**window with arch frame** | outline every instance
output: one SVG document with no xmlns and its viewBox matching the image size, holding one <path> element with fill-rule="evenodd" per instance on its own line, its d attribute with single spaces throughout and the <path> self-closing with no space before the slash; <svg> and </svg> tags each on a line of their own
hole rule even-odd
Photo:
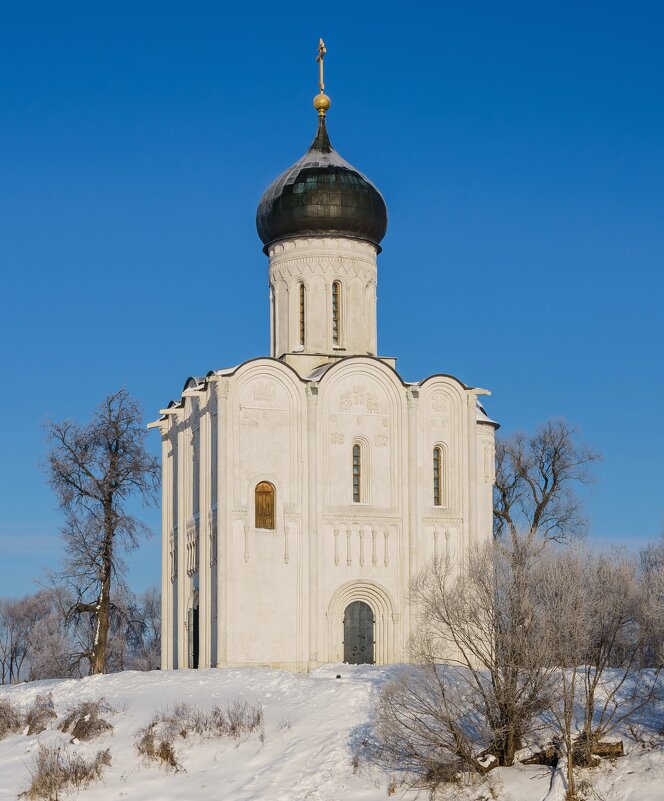
<svg viewBox="0 0 664 801">
<path fill-rule="evenodd" d="M 354 503 L 362 503 L 362 498 L 361 484 L 362 476 L 362 449 L 360 443 L 354 443 L 352 451 L 352 495 Z"/>
<path fill-rule="evenodd" d="M 257 484 L 255 490 L 255 528 L 271 530 L 275 530 L 275 513 L 276 491 L 274 486 L 270 482 L 262 481 Z"/>
<path fill-rule="evenodd" d="M 443 506 L 443 454 L 441 446 L 435 446 L 433 450 L 433 506 Z"/>
<path fill-rule="evenodd" d="M 332 340 L 334 346 L 339 346 L 341 341 L 341 283 L 338 281 L 334 281 L 332 285 Z"/>
</svg>

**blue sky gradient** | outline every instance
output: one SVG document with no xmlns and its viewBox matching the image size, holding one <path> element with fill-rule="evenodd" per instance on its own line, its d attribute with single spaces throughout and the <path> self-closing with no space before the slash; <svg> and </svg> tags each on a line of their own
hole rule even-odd
<svg viewBox="0 0 664 801">
<path fill-rule="evenodd" d="M 664 529 L 661 421 L 664 179 L 663 6 L 659 3 L 495 2 L 283 4 L 153 3 L 24 3 L 4 6 L 0 37 L 0 230 L 3 446 L 0 455 L 0 596 L 33 591 L 33 578 L 58 564 L 60 518 L 44 476 L 44 419 L 86 419 L 105 393 L 124 386 L 143 403 L 148 421 L 181 390 L 185 379 L 268 352 L 267 262 L 255 231 L 254 212 L 263 188 L 307 149 L 315 130 L 316 45 L 322 34 L 328 47 L 326 82 L 333 104 L 328 118 L 331 140 L 340 153 L 374 181 L 386 197 L 391 222 L 379 262 L 379 351 L 399 357 L 398 368 L 407 381 L 442 371 L 493 391 L 486 407 L 507 433 L 561 415 L 579 427 L 584 440 L 605 454 L 595 484 L 584 494 L 594 543 L 639 547 Z M 141 590 L 160 579 L 158 535 L 130 558 L 130 582 Z M 144 516 L 157 533 L 160 515 L 153 509 Z M 158 434 L 151 433 L 149 446 L 158 453 Z"/>
</svg>

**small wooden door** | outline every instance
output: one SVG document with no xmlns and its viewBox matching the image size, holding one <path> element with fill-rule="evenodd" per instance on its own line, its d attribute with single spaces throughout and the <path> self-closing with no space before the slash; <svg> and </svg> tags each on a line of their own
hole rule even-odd
<svg viewBox="0 0 664 801">
<path fill-rule="evenodd" d="M 344 615 L 344 662 L 351 664 L 374 664 L 374 618 L 372 610 L 369 605 L 361 601 L 355 601 L 347 606 Z"/>
</svg>

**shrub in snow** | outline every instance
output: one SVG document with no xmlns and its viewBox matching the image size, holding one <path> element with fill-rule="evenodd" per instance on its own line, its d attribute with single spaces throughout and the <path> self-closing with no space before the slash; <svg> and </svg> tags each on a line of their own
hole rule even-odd
<svg viewBox="0 0 664 801">
<path fill-rule="evenodd" d="M 26 715 L 25 722 L 28 726 L 27 735 L 34 735 L 45 731 L 51 721 L 57 717 L 53 700 L 51 693 L 37 696 Z"/>
<path fill-rule="evenodd" d="M 172 724 L 172 720 L 165 720 L 163 716 L 157 716 L 148 724 L 137 732 L 135 739 L 135 745 L 139 754 L 149 761 L 157 761 L 177 771 L 183 769 L 177 760 L 174 745 L 177 734 Z"/>
<path fill-rule="evenodd" d="M 29 770 L 31 782 L 29 788 L 20 794 L 18 798 L 25 798 L 31 801 L 50 801 L 58 798 L 60 794 L 75 790 L 85 789 L 93 782 L 102 779 L 104 769 L 111 764 L 110 749 L 99 751 L 93 759 L 70 751 L 65 747 L 41 744 Z"/>
<path fill-rule="evenodd" d="M 184 740 L 191 736 L 207 738 L 221 738 L 226 737 L 239 739 L 258 731 L 262 734 L 263 720 L 262 708 L 258 705 L 253 706 L 244 700 L 236 699 L 228 704 L 225 710 L 217 706 L 208 711 L 192 707 L 185 703 L 179 704 L 172 709 L 155 715 L 149 723 L 138 731 L 135 736 L 135 745 L 139 753 L 149 761 L 161 762 L 177 771 L 183 769 L 176 756 L 175 746 L 176 740 Z"/>
<path fill-rule="evenodd" d="M 12 733 L 16 733 L 22 730 L 24 723 L 22 715 L 16 707 L 7 699 L 0 699 L 0 740 Z"/>
<path fill-rule="evenodd" d="M 66 716 L 58 728 L 65 733 L 71 733 L 71 740 L 87 741 L 91 740 L 113 730 L 113 726 L 101 716 L 113 714 L 114 710 L 103 697 L 97 700 L 83 702 L 69 709 Z"/>
<path fill-rule="evenodd" d="M 237 738 L 250 734 L 263 726 L 263 714 L 261 706 L 251 706 L 244 700 L 236 699 L 228 705 L 225 712 L 215 706 L 211 713 L 218 736 L 229 736 Z"/>
</svg>

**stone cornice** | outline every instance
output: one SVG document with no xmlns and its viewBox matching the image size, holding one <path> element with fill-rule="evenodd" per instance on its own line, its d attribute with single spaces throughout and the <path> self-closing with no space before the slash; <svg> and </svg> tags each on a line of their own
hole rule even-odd
<svg viewBox="0 0 664 801">
<path fill-rule="evenodd" d="M 278 278 L 285 279 L 302 276 L 306 273 L 333 277 L 344 276 L 356 276 L 369 281 L 376 281 L 377 270 L 375 262 L 342 256 L 315 255 L 317 256 L 291 258 L 285 259 L 277 263 L 271 263 L 270 272 L 272 279 Z"/>
<path fill-rule="evenodd" d="M 275 243 L 269 247 L 268 255 L 271 261 L 279 261 L 283 258 L 288 258 L 295 254 L 302 255 L 326 254 L 333 255 L 349 255 L 369 259 L 375 262 L 377 254 L 377 248 L 366 241 L 340 237 L 299 237 Z"/>
</svg>

